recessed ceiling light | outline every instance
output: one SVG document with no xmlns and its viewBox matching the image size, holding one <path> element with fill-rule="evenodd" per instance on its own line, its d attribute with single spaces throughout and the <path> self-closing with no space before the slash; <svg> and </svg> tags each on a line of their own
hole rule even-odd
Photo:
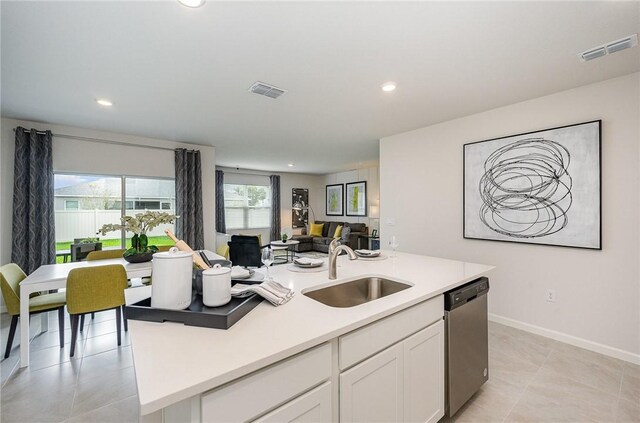
<svg viewBox="0 0 640 423">
<path fill-rule="evenodd" d="M 191 8 L 197 8 L 202 6 L 205 2 L 205 0 L 178 0 L 178 2 L 184 6 Z"/>
<path fill-rule="evenodd" d="M 390 92 L 395 90 L 396 88 L 396 83 L 391 81 L 390 81 L 381 85 L 381 89 L 386 92 Z"/>
<path fill-rule="evenodd" d="M 96 101 L 99 105 L 109 107 L 110 107 L 114 104 L 109 100 L 105 99 L 96 99 Z"/>
<path fill-rule="evenodd" d="M 293 163 L 290 163 L 286 166 L 291 167 L 295 166 L 294 165 Z"/>
</svg>

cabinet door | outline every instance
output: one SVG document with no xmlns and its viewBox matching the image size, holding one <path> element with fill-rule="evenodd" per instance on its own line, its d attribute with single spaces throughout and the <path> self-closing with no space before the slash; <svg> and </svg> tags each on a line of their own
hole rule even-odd
<svg viewBox="0 0 640 423">
<path fill-rule="evenodd" d="M 403 342 L 404 352 L 404 416 L 406 422 L 437 422 L 444 414 L 444 322 L 441 320 L 410 337 Z"/>
<path fill-rule="evenodd" d="M 403 422 L 403 344 L 399 343 L 383 351 L 340 375 L 340 422 Z"/>
<path fill-rule="evenodd" d="M 325 382 L 324 384 L 297 398 L 292 400 L 270 413 L 254 421 L 264 423 L 271 422 L 276 423 L 289 422 L 307 422 L 322 423 L 331 421 L 332 417 L 331 392 L 331 382 Z"/>
</svg>

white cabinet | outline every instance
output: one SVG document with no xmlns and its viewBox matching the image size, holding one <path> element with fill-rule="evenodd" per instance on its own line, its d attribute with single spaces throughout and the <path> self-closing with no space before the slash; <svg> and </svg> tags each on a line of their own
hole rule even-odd
<svg viewBox="0 0 640 423">
<path fill-rule="evenodd" d="M 403 422 L 403 344 L 399 343 L 381 352 L 340 375 L 340 422 Z"/>
<path fill-rule="evenodd" d="M 332 417 L 331 390 L 331 382 L 325 382 L 324 384 L 295 399 L 257 420 L 254 422 L 267 423 L 288 423 L 297 422 L 323 423 L 331 421 Z"/>
<path fill-rule="evenodd" d="M 188 402 L 165 410 L 165 421 L 175 414 L 174 421 L 231 422 L 330 422 L 338 419 L 342 422 L 395 422 L 436 423 L 444 414 L 444 332 L 442 296 L 438 296 L 401 311 L 260 370 L 202 394 L 195 403 Z"/>
<path fill-rule="evenodd" d="M 444 324 L 442 320 L 433 324 L 344 372 L 340 376 L 340 422 L 437 422 L 444 414 Z"/>
<path fill-rule="evenodd" d="M 405 340 L 402 344 L 404 349 L 404 422 L 437 422 L 444 414 L 444 321 L 439 321 Z"/>
<path fill-rule="evenodd" d="M 321 384 L 331 377 L 332 355 L 331 346 L 327 343 L 304 352 L 202 395 L 201 404 L 201 422 L 225 422 L 250 421 L 262 415 L 266 412 L 297 397 L 302 393 Z"/>
</svg>

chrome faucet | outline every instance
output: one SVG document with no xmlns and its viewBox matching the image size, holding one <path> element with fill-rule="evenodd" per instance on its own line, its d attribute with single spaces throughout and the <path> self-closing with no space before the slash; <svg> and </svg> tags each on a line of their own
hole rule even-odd
<svg viewBox="0 0 640 423">
<path fill-rule="evenodd" d="M 350 260 L 354 260 L 358 258 L 354 251 L 350 247 L 346 245 L 338 245 L 340 239 L 336 238 L 330 243 L 329 248 L 329 279 L 334 281 L 337 277 L 337 258 L 341 251 L 346 251 Z"/>
</svg>

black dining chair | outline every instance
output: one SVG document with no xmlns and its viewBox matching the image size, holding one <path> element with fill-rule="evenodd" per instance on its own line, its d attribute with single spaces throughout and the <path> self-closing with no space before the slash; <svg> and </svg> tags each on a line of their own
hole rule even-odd
<svg viewBox="0 0 640 423">
<path fill-rule="evenodd" d="M 75 243 L 70 245 L 70 249 L 71 261 L 74 262 L 80 261 L 86 258 L 91 252 L 96 251 L 102 251 L 102 242 L 91 242 L 89 243 Z"/>
<path fill-rule="evenodd" d="M 228 243 L 229 249 L 229 258 L 234 266 L 255 267 L 262 267 L 261 254 L 261 250 L 264 248 L 269 248 L 269 245 L 261 246 L 259 240 L 258 236 L 237 235 L 233 235 Z"/>
</svg>

